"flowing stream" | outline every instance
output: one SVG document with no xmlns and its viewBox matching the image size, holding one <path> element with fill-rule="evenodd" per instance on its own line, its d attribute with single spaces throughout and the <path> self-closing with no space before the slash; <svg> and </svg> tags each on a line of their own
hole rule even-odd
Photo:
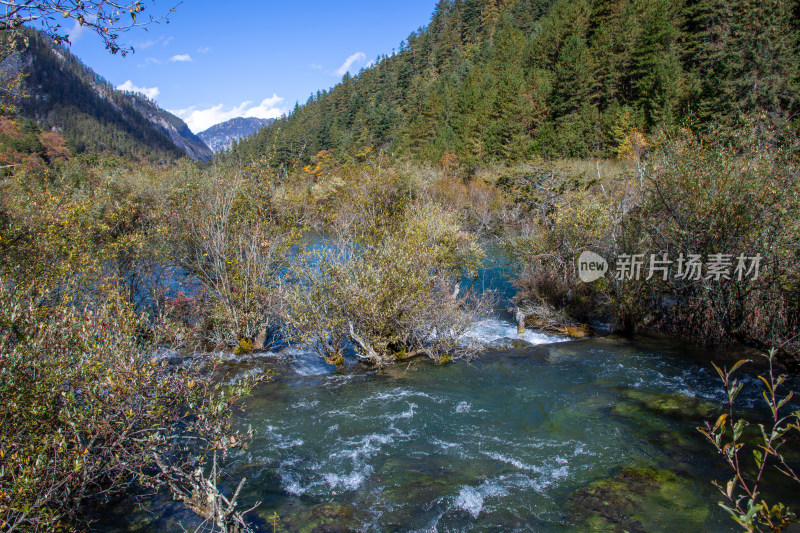
<svg viewBox="0 0 800 533">
<path fill-rule="evenodd" d="M 719 494 L 709 481 L 728 478 L 718 456 L 694 428 L 719 414 L 724 392 L 707 359 L 714 355 L 693 350 L 668 337 L 602 338 L 569 341 L 530 332 L 520 339 L 511 323 L 494 318 L 476 325 L 473 335 L 491 347 L 479 360 L 439 365 L 420 360 L 394 368 L 384 375 L 354 370 L 338 373 L 302 350 L 230 363 L 236 374 L 270 369 L 275 375 L 272 381 L 259 386 L 236 421 L 253 427 L 254 441 L 230 461 L 224 485 L 229 492 L 240 477 L 247 477 L 241 504 L 263 503 L 252 516 L 259 530 L 273 531 L 268 518 L 277 512 L 276 531 L 330 532 L 339 531 L 499 532 L 522 531 L 737 531 L 732 522 L 716 504 Z M 136 531 L 178 531 L 198 525 L 190 514 L 164 500 L 146 500 L 143 513 L 127 502 L 95 525 L 101 530 Z M 760 390 L 750 375 L 741 403 L 746 412 L 758 403 Z"/>
<path fill-rule="evenodd" d="M 720 415 L 725 395 L 710 359 L 736 360 L 736 353 L 703 351 L 666 336 L 604 337 L 573 341 L 529 331 L 519 337 L 514 326 L 500 309 L 496 315 L 475 325 L 468 336 L 489 348 L 478 360 L 437 365 L 422 359 L 394 367 L 382 375 L 352 368 L 339 373 L 311 353 L 298 349 L 229 360 L 226 366 L 228 377 L 270 371 L 274 378 L 258 387 L 235 418 L 241 428 L 253 427 L 252 445 L 228 459 L 222 485 L 229 495 L 243 476 L 247 478 L 239 503 L 246 508 L 261 500 L 261 506 L 248 516 L 258 530 L 314 533 L 356 531 L 379 532 L 458 532 L 575 531 L 657 532 L 738 531 L 733 522 L 717 504 L 722 497 L 710 481 L 730 479 L 717 453 L 695 428 Z M 163 495 L 123 501 L 96 517 L 96 531 L 186 531 L 201 525 L 195 516 Z M 514 292 L 502 270 L 502 254 L 493 249 L 493 263 L 483 270 L 478 286 L 511 297 Z M 761 390 L 754 368 L 742 376 L 746 384 L 739 401 L 743 414 L 763 418 Z M 800 505 L 796 487 L 778 485 L 776 492 L 783 503 Z M 787 387 L 800 392 L 800 381 L 792 379 Z"/>
</svg>

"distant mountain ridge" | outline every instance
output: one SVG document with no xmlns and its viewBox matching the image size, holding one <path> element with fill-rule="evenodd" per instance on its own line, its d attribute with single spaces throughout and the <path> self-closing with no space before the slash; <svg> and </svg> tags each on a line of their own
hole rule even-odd
<svg viewBox="0 0 800 533">
<path fill-rule="evenodd" d="M 181 119 L 162 109 L 143 95 L 136 93 L 119 91 L 62 46 L 55 46 L 43 35 L 31 31 L 28 37 L 29 45 L 22 51 L 6 58 L 0 65 L 0 69 L 6 76 L 15 75 L 20 69 L 26 74 L 22 89 L 29 96 L 16 100 L 21 116 L 37 121 L 41 128 L 61 131 L 74 153 L 93 152 L 145 159 L 156 162 L 173 160 L 186 155 L 198 160 L 207 161 L 213 156 L 211 151 L 188 127 Z"/>
<path fill-rule="evenodd" d="M 200 137 L 194 134 L 183 120 L 156 105 L 155 103 L 138 93 L 123 92 L 136 109 L 155 126 L 166 132 L 173 143 L 191 157 L 197 160 L 206 161 L 210 160 L 213 155 L 212 151 Z"/>
<path fill-rule="evenodd" d="M 203 140 L 210 149 L 214 152 L 218 152 L 226 150 L 231 147 L 234 141 L 238 141 L 256 133 L 262 128 L 271 124 L 275 119 L 263 119 L 251 117 L 246 118 L 242 117 L 237 117 L 222 123 L 217 124 L 198 134 L 199 138 Z"/>
</svg>

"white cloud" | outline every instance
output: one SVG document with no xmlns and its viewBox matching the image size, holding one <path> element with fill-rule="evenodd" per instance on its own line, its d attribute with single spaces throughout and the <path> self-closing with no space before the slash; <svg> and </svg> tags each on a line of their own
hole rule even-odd
<svg viewBox="0 0 800 533">
<path fill-rule="evenodd" d="M 204 55 L 209 53 L 211 49 L 211 47 L 205 47 L 197 49 L 197 52 Z"/>
<path fill-rule="evenodd" d="M 257 106 L 248 101 L 226 110 L 223 103 L 206 109 L 199 109 L 194 106 L 180 110 L 170 110 L 170 112 L 183 119 L 194 133 L 199 133 L 216 124 L 238 117 L 273 118 L 277 118 L 286 113 L 287 110 L 279 106 L 285 99 L 274 94 L 273 96 L 265 99 Z"/>
<path fill-rule="evenodd" d="M 179 54 L 173 56 L 168 60 L 171 62 L 191 62 L 192 60 L 191 56 L 188 54 Z"/>
<path fill-rule="evenodd" d="M 141 63 L 137 66 L 140 68 L 144 68 L 152 64 L 163 64 L 163 61 L 153 57 L 147 57 L 144 63 Z"/>
<path fill-rule="evenodd" d="M 67 34 L 70 42 L 73 43 L 77 42 L 85 32 L 87 28 L 85 25 L 82 25 L 76 20 L 71 30 Z"/>
<path fill-rule="evenodd" d="M 167 38 L 166 38 L 163 43 L 163 46 L 167 46 L 170 42 L 174 40 L 174 38 L 175 37 L 171 36 Z"/>
<path fill-rule="evenodd" d="M 309 66 L 309 68 L 317 70 L 319 70 L 323 69 L 323 66 L 316 63 L 311 63 Z"/>
<path fill-rule="evenodd" d="M 335 75 L 342 76 L 352 68 L 355 63 L 363 62 L 366 58 L 365 53 L 361 52 L 357 52 L 348 57 L 345 61 L 335 72 Z"/>
<path fill-rule="evenodd" d="M 81 38 L 86 31 L 88 27 L 86 24 L 82 24 L 77 20 L 75 20 L 72 28 L 67 34 L 71 43 L 74 43 Z M 97 18 L 97 14 L 87 14 L 85 17 L 85 21 L 91 23 L 96 22 Z"/>
<path fill-rule="evenodd" d="M 135 48 L 142 49 L 147 49 L 152 47 L 159 42 L 163 40 L 163 36 L 159 36 L 158 38 L 154 40 L 149 40 L 141 43 Z"/>
<path fill-rule="evenodd" d="M 155 100 L 161 92 L 157 87 L 150 88 L 144 87 L 139 87 L 134 85 L 131 80 L 127 80 L 126 82 L 116 87 L 118 91 L 119 90 L 125 91 L 136 92 L 140 93 L 146 96 L 151 99 Z"/>
</svg>

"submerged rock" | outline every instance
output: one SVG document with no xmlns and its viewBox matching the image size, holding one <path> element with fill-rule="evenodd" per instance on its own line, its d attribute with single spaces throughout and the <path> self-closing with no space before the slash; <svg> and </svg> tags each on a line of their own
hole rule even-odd
<svg viewBox="0 0 800 533">
<path fill-rule="evenodd" d="M 454 468 L 452 458 L 445 455 L 434 455 L 424 459 L 402 458 L 389 458 L 377 475 L 383 488 L 380 497 L 390 510 L 381 517 L 381 531 L 408 531 L 413 523 L 422 528 L 425 517 L 437 513 L 436 509 L 447 499 L 458 495 L 465 485 L 478 484 L 481 474 L 492 470 L 492 462 L 479 460 L 468 466 L 462 464 L 460 468 Z"/>
<path fill-rule="evenodd" d="M 709 513 L 708 507 L 697 505 L 692 496 L 698 489 L 669 470 L 645 468 L 624 469 L 613 477 L 597 481 L 573 493 L 568 500 L 568 507 L 576 521 L 576 525 L 582 530 L 638 533 L 665 529 L 668 524 L 679 523 L 692 526 L 687 530 L 702 531 Z"/>
<path fill-rule="evenodd" d="M 347 503 L 325 503 L 309 507 L 291 513 L 282 515 L 278 512 L 278 519 L 275 523 L 275 532 L 309 533 L 350 533 L 360 530 L 354 507 Z M 262 510 L 259 514 L 261 524 L 266 530 L 271 531 L 273 527 L 272 514 Z"/>
<path fill-rule="evenodd" d="M 705 401 L 679 393 L 655 393 L 631 389 L 621 390 L 621 395 L 628 401 L 614 406 L 611 410 L 612 414 L 629 417 L 639 415 L 643 410 L 652 414 L 666 416 L 679 419 L 700 420 L 711 419 L 719 414 L 720 407 L 711 402 Z"/>
<path fill-rule="evenodd" d="M 452 470 L 443 465 L 433 464 L 427 464 L 423 461 L 407 461 L 389 460 L 384 468 L 387 468 L 380 475 L 381 480 L 385 482 L 386 487 L 382 492 L 381 497 L 392 504 L 411 508 L 424 507 L 432 502 L 453 492 L 468 479 L 463 473 Z M 397 469 L 392 469 L 392 465 L 396 465 Z"/>
</svg>

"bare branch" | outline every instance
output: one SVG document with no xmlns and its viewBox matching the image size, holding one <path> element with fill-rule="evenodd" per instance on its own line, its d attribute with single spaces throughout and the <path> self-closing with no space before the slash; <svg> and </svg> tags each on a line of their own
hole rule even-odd
<svg viewBox="0 0 800 533">
<path fill-rule="evenodd" d="M 168 17 L 182 2 L 175 5 L 164 14 L 157 16 L 148 15 L 144 17 L 140 15 L 148 8 L 142 0 L 131 0 L 124 2 L 114 2 L 106 0 L 2 0 L 0 4 L 0 32 L 12 35 L 26 27 L 38 29 L 58 43 L 69 43 L 70 28 L 65 28 L 63 24 L 65 20 L 90 30 L 97 34 L 111 53 L 124 55 L 135 50 L 131 46 L 119 44 L 120 35 L 134 29 L 161 22 L 169 22 Z"/>
</svg>

